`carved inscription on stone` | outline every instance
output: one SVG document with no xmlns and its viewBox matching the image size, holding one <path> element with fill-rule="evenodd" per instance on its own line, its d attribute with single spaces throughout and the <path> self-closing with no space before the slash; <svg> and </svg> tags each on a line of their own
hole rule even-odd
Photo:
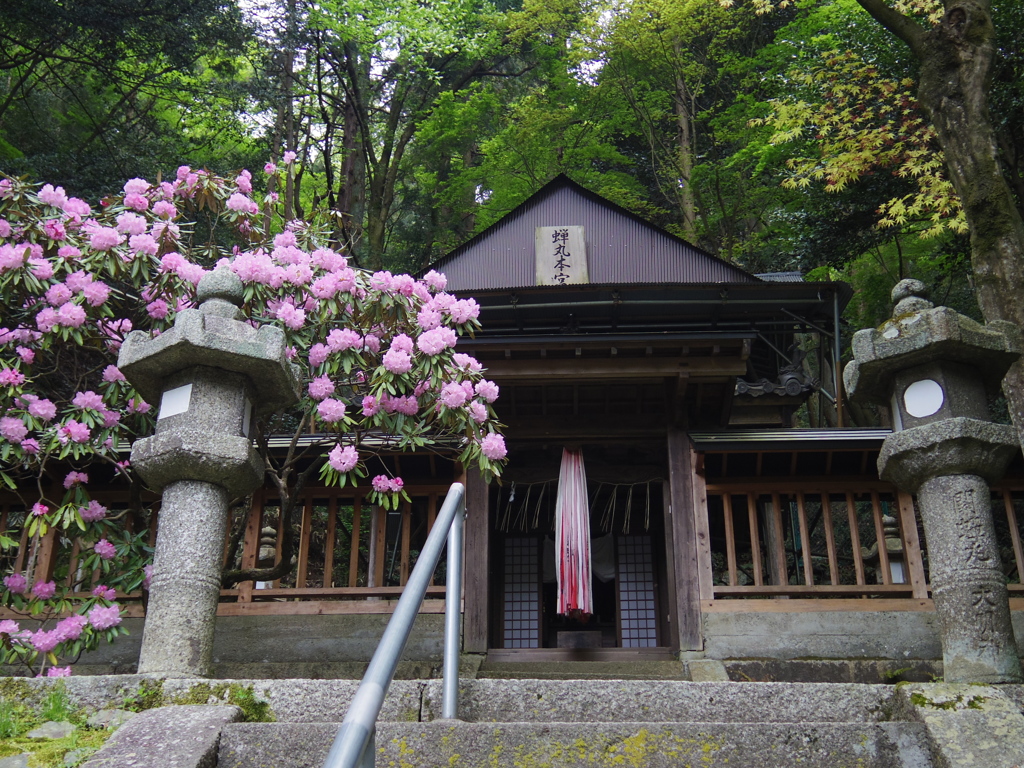
<svg viewBox="0 0 1024 768">
<path fill-rule="evenodd" d="M 954 519 L 959 550 L 962 555 L 964 564 L 973 567 L 991 567 L 993 554 L 990 550 L 979 513 L 976 507 L 975 488 L 956 490 L 953 495 L 955 515 Z"/>
</svg>

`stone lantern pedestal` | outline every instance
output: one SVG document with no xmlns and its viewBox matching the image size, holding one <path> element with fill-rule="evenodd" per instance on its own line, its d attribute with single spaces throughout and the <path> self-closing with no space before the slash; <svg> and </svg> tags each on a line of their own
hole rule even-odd
<svg viewBox="0 0 1024 768">
<path fill-rule="evenodd" d="M 219 270 L 203 277 L 196 291 L 199 308 L 180 311 L 173 328 L 157 337 L 135 331 L 125 339 L 117 364 L 125 376 L 148 402 L 160 404 L 155 435 L 134 442 L 131 464 L 148 485 L 163 492 L 153 574 L 138 672 L 167 677 L 209 676 L 228 508 L 231 499 L 250 493 L 262 483 L 265 465 L 252 446 L 250 430 L 254 412 L 273 412 L 298 400 L 298 380 L 285 355 L 284 332 L 270 325 L 256 329 L 241 319 L 242 283 L 231 271 Z"/>
<path fill-rule="evenodd" d="M 1021 355 L 1021 332 L 1010 323 L 979 324 L 945 307 L 935 308 L 925 297 L 925 286 L 917 280 L 903 280 L 893 289 L 894 315 L 879 328 L 859 331 L 853 338 L 854 361 L 844 371 L 844 381 L 850 398 L 891 404 L 895 428 L 883 444 L 878 463 L 880 477 L 917 496 L 928 548 L 931 586 L 939 621 L 946 682 L 1020 682 L 1021 668 L 1010 618 L 1007 588 L 995 538 L 989 483 L 1000 479 L 1020 445 L 1015 429 L 988 421 L 987 393 L 996 389 L 1009 366 Z"/>
</svg>

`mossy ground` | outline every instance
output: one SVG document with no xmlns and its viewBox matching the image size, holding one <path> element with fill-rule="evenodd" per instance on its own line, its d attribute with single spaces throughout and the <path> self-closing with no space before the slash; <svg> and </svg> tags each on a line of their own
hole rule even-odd
<svg viewBox="0 0 1024 768">
<path fill-rule="evenodd" d="M 32 691 L 24 681 L 0 680 L 0 758 L 26 753 L 30 753 L 29 764 L 30 768 L 61 768 L 82 763 L 103 745 L 111 732 L 105 729 L 93 729 L 86 723 L 88 713 L 72 704 L 62 684 L 57 684 L 39 695 L 39 691 Z M 77 727 L 66 737 L 55 739 L 30 738 L 25 734 L 47 721 L 68 721 Z M 66 761 L 67 756 L 73 753 L 73 761 Z"/>
</svg>

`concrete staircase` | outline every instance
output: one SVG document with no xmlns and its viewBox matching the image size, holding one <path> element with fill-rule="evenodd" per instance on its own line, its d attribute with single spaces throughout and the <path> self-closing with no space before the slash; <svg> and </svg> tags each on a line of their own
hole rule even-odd
<svg viewBox="0 0 1024 768">
<path fill-rule="evenodd" d="M 480 679 L 463 681 L 459 721 L 440 720 L 441 681 L 397 681 L 389 695 L 377 732 L 377 765 L 399 768 L 435 767 L 540 768 L 560 766 L 706 766 L 755 767 L 800 765 L 829 767 L 911 766 L 923 768 L 935 764 L 925 725 L 900 719 L 897 691 L 893 686 L 844 684 L 692 682 L 659 680 L 517 680 Z M 278 723 L 233 723 L 223 726 L 218 749 L 218 768 L 320 768 L 348 703 L 345 695 L 330 704 L 322 681 L 306 681 L 301 706 L 286 705 L 280 694 L 267 691 Z"/>
</svg>

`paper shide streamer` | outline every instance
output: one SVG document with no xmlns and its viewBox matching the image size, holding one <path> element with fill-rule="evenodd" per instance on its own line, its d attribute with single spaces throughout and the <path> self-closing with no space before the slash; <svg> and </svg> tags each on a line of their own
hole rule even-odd
<svg viewBox="0 0 1024 768">
<path fill-rule="evenodd" d="M 555 535 L 556 569 L 558 600 L 557 613 L 579 618 L 593 614 L 593 600 L 591 580 L 591 555 L 590 522 L 586 475 L 581 450 L 573 450 L 566 448 L 563 452 L 556 500 Z"/>
</svg>

